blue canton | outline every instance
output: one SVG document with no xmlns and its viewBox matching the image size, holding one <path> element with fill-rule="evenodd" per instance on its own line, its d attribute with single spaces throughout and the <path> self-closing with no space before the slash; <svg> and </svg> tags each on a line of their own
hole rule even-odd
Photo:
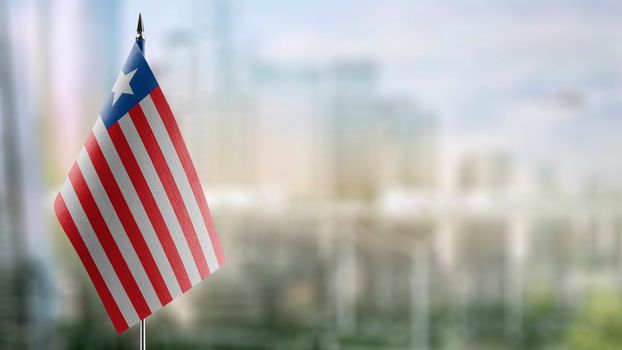
<svg viewBox="0 0 622 350">
<path fill-rule="evenodd" d="M 135 73 L 131 79 L 130 86 L 133 92 L 132 94 L 125 93 L 121 94 L 117 101 L 113 105 L 113 93 L 111 92 L 102 109 L 100 115 L 106 128 L 110 127 L 114 124 L 127 113 L 153 90 L 158 84 L 142 52 L 136 43 L 134 44 L 130 53 L 122 69 L 123 74 L 127 74 L 136 69 Z"/>
</svg>

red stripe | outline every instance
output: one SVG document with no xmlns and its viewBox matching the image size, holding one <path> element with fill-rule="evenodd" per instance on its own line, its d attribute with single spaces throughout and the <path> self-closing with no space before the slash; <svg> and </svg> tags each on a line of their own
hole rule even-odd
<svg viewBox="0 0 622 350">
<path fill-rule="evenodd" d="M 127 203 L 114 177 L 99 145 L 92 131 L 86 140 L 85 147 L 90 158 L 114 209 L 117 214 L 126 233 L 157 294 L 161 304 L 164 305 L 168 304 L 172 299 L 171 295 L 141 232 Z"/>
<path fill-rule="evenodd" d="M 193 191 L 195 197 L 199 206 L 204 222 L 207 227 L 211 242 L 216 255 L 219 267 L 223 265 L 225 260 L 222 248 L 219 241 L 218 235 L 214 226 L 211 214 L 195 168 L 180 131 L 170 108 L 159 86 L 158 86 L 150 94 L 154 103 L 171 139 Z"/>
<path fill-rule="evenodd" d="M 192 286 L 185 267 L 162 215 L 153 196 L 127 141 L 118 123 L 114 123 L 108 130 L 111 139 L 137 193 L 162 246 L 169 262 L 174 272 L 182 292 L 187 291 Z"/>
<path fill-rule="evenodd" d="M 151 314 L 151 312 L 118 247 L 112 236 L 96 203 L 77 164 L 74 164 L 69 174 L 69 178 L 88 219 L 106 254 L 120 280 L 122 285 L 140 318 L 143 319 Z"/>
<path fill-rule="evenodd" d="M 117 332 L 120 333 L 129 328 L 128 325 L 98 269 L 83 240 L 82 239 L 61 195 L 58 194 L 54 203 L 54 209 L 57 217 L 61 225 L 83 264 L 97 292 L 100 297 L 109 316 Z"/>
<path fill-rule="evenodd" d="M 129 114 L 143 143 L 161 181 L 174 210 L 176 216 L 179 221 L 202 279 L 209 275 L 209 269 L 198 238 L 176 183 L 162 152 L 143 112 L 139 104 L 130 110 Z"/>
</svg>

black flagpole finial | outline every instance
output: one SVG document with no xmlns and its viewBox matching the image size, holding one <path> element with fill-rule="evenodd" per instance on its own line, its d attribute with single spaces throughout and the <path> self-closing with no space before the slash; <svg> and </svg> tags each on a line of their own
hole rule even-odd
<svg viewBox="0 0 622 350">
<path fill-rule="evenodd" d="M 142 15 L 139 13 L 137 28 L 136 40 L 138 45 L 142 52 L 143 50 L 144 52 L 144 42 L 146 38 L 145 35 L 144 28 L 142 20 Z"/>
<path fill-rule="evenodd" d="M 144 29 L 142 20 L 142 16 L 140 12 L 139 15 L 137 27 L 137 34 L 142 34 L 144 33 Z"/>
</svg>

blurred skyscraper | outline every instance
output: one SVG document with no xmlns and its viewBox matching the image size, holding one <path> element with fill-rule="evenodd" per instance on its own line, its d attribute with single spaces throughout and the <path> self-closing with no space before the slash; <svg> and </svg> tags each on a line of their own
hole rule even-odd
<svg viewBox="0 0 622 350">
<path fill-rule="evenodd" d="M 47 78 L 44 82 L 41 97 L 44 108 L 42 114 L 48 124 L 47 139 L 55 153 L 50 166 L 61 179 L 73 163 L 76 155 L 102 106 L 103 97 L 108 94 L 119 69 L 119 57 L 120 43 L 123 43 L 123 53 L 129 48 L 133 36 L 126 33 L 122 38 L 119 32 L 119 4 L 117 0 L 98 2 L 79 0 L 44 1 L 47 5 L 40 15 L 46 19 L 41 21 L 46 27 L 41 32 L 40 38 L 41 47 L 46 49 L 39 63 L 41 71 Z"/>
<path fill-rule="evenodd" d="M 437 116 L 420 108 L 410 99 L 406 97 L 390 97 L 379 100 L 376 110 L 381 120 L 383 134 L 381 138 L 383 153 L 381 163 L 381 177 L 379 181 L 382 185 L 392 188 L 426 191 L 434 189 L 437 183 L 440 171 L 439 150 L 439 122 Z"/>
<path fill-rule="evenodd" d="M 342 198 L 359 199 L 372 199 L 380 195 L 383 190 L 390 188 L 429 190 L 434 184 L 439 170 L 438 153 L 438 124 L 435 116 L 417 108 L 409 98 L 398 98 L 391 96 L 382 96 L 379 91 L 379 76 L 378 67 L 371 61 L 363 60 L 337 62 L 334 66 L 328 79 L 329 85 L 327 133 L 330 137 L 327 156 L 331 161 L 329 172 L 332 178 L 332 186 L 335 196 Z"/>
<path fill-rule="evenodd" d="M 39 150 L 41 115 L 44 107 L 38 102 L 43 88 L 36 82 L 42 70 L 41 55 L 45 53 L 42 37 L 46 7 L 38 7 L 35 1 L 0 2 L 0 154 L 0 285 L 0 349 L 45 349 L 48 345 L 53 304 L 53 274 L 50 263 L 50 240 L 45 224 L 45 213 L 42 209 L 43 190 L 42 165 Z"/>
<path fill-rule="evenodd" d="M 193 19 L 190 32 L 182 31 L 172 34 L 170 43 L 173 53 L 180 60 L 168 60 L 178 72 L 178 67 L 184 66 L 181 75 L 167 76 L 172 86 L 181 87 L 185 93 L 172 91 L 171 103 L 180 105 L 179 115 L 184 132 L 187 137 L 199 173 L 204 181 L 213 184 L 238 187 L 250 185 L 256 178 L 253 170 L 256 121 L 251 109 L 249 96 L 242 87 L 244 67 L 240 65 L 243 54 L 236 36 L 237 19 L 235 15 L 237 1 L 218 0 L 209 2 L 195 1 L 191 3 Z M 187 110 L 184 106 L 192 106 L 192 110 Z"/>
<path fill-rule="evenodd" d="M 256 160 L 255 164 L 259 185 L 279 188 L 290 196 L 299 197 L 315 197 L 324 196 L 328 193 L 323 186 L 326 164 L 322 160 L 322 126 L 323 105 L 326 101 L 321 91 L 323 78 L 320 70 L 312 66 L 299 65 L 293 64 L 288 66 L 265 62 L 256 64 L 253 74 L 253 100 L 254 112 L 258 120 L 256 133 L 257 139 Z"/>
<path fill-rule="evenodd" d="M 330 169 L 333 180 L 332 188 L 335 196 L 344 198 L 371 199 L 378 193 L 380 168 L 377 162 L 381 160 L 381 133 L 382 118 L 375 112 L 378 77 L 377 66 L 371 61 L 364 61 L 346 61 L 335 64 L 331 72 L 330 81 L 330 128 L 328 132 L 333 137 L 330 141 Z"/>
</svg>

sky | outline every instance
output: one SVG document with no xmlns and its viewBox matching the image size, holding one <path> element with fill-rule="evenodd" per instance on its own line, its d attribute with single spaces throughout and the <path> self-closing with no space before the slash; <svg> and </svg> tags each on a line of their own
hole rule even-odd
<svg viewBox="0 0 622 350">
<path fill-rule="evenodd" d="M 411 96 L 422 108 L 438 115 L 443 124 L 443 142 L 451 152 L 494 147 L 507 150 L 521 160 L 536 163 L 551 163 L 563 172 L 583 174 L 615 179 L 622 175 L 622 165 L 614 154 L 621 145 L 622 125 L 620 116 L 622 109 L 622 44 L 622 3 L 615 1 L 582 1 L 574 0 L 524 1 L 462 0 L 458 1 L 358 0 L 329 1 L 237 0 L 235 4 L 240 49 L 259 59 L 279 62 L 324 65 L 339 59 L 368 58 L 378 62 L 382 75 L 383 93 Z M 175 3 L 159 0 L 146 3 L 131 1 L 124 7 L 126 16 L 142 11 L 145 15 L 147 29 L 157 40 L 171 28 L 191 28 L 193 2 L 183 1 Z M 163 53 L 154 48 L 155 60 Z M 125 22 L 133 25 L 134 21 L 126 18 Z"/>
</svg>

